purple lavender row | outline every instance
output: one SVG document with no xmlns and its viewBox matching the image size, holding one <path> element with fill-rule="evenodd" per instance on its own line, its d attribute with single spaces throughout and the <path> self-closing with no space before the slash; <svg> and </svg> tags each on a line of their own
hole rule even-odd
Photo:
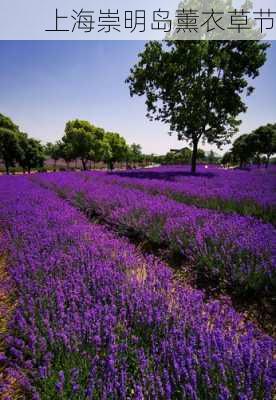
<svg viewBox="0 0 276 400">
<path fill-rule="evenodd" d="M 140 399 L 177 399 L 198 400 L 202 399 L 223 400 L 236 398 L 242 400 L 272 400 L 274 340 L 257 332 L 252 324 L 248 324 L 230 307 L 215 300 L 206 305 L 200 292 L 178 286 L 173 282 L 171 274 L 167 267 L 151 258 L 145 258 L 129 243 L 107 232 L 103 227 L 89 223 L 77 210 L 48 190 L 40 188 L 24 177 L 2 177 L 0 191 L 0 207 L 1 253 L 5 253 L 11 277 L 16 286 L 17 307 L 9 327 L 9 335 L 6 339 L 7 351 L 0 359 L 10 367 L 10 373 L 20 381 L 29 399 Z M 67 175 L 69 179 L 74 179 L 73 175 Z"/>
<path fill-rule="evenodd" d="M 185 167 L 160 167 L 147 170 L 141 170 L 122 172 L 117 175 L 112 175 L 118 182 L 145 190 L 154 194 L 164 194 L 169 197 L 188 204 L 193 204 L 200 207 L 216 209 L 225 212 L 237 212 L 243 215 L 250 215 L 262 218 L 266 221 L 276 223 L 276 168 L 272 167 L 268 170 L 252 168 L 252 171 L 228 170 L 224 170 L 220 168 L 211 167 L 207 169 L 200 167 L 197 175 L 191 175 Z"/>
<path fill-rule="evenodd" d="M 276 287 L 276 230 L 272 225 L 263 223 L 253 218 L 220 213 L 215 211 L 186 205 L 169 199 L 165 196 L 154 196 L 142 191 L 123 187 L 109 181 L 100 174 L 57 173 L 36 178 L 50 187 L 54 185 L 55 189 L 74 204 L 90 214 L 100 215 L 108 222 L 127 234 L 134 233 L 144 237 L 157 246 L 165 246 L 169 249 L 170 255 L 177 255 L 193 263 L 196 273 L 209 279 L 212 278 L 216 285 L 226 286 L 236 291 L 242 290 L 259 291 L 269 291 Z"/>
</svg>

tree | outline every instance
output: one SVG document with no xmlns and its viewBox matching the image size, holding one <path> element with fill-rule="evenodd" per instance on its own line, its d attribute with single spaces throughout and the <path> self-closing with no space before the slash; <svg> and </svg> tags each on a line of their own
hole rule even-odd
<svg viewBox="0 0 276 400">
<path fill-rule="evenodd" d="M 130 151 L 130 160 L 135 163 L 137 163 L 141 162 L 143 158 L 142 149 L 141 145 L 133 143 L 130 147 L 129 149 Z"/>
<path fill-rule="evenodd" d="M 206 159 L 206 155 L 204 150 L 202 149 L 198 149 L 197 154 L 197 156 L 198 160 L 203 161 L 207 160 Z"/>
<path fill-rule="evenodd" d="M 0 158 L 2 158 L 5 164 L 6 172 L 9 175 L 10 167 L 14 166 L 16 161 L 19 157 L 21 152 L 21 148 L 20 148 L 18 139 L 19 129 L 12 121 L 11 119 L 7 117 L 0 113 Z"/>
<path fill-rule="evenodd" d="M 93 134 L 93 141 L 89 155 L 89 160 L 93 161 L 94 163 L 94 168 L 95 168 L 96 161 L 97 162 L 101 161 L 102 157 L 102 149 L 103 141 L 105 133 L 104 129 L 96 127 L 94 127 Z"/>
<path fill-rule="evenodd" d="M 208 155 L 207 158 L 208 163 L 213 164 L 215 164 L 216 163 L 218 159 L 216 155 L 213 150 L 211 150 Z"/>
<path fill-rule="evenodd" d="M 59 159 L 62 158 L 62 148 L 61 150 L 62 145 L 61 142 L 58 141 L 57 143 L 53 144 L 49 142 L 46 145 L 44 150 L 45 154 L 51 157 L 54 161 L 54 166 L 56 169 L 56 164 Z"/>
<path fill-rule="evenodd" d="M 255 161 L 259 168 L 261 165 L 261 150 L 259 140 L 259 136 L 253 132 L 247 136 L 246 144 L 248 147 L 246 151 L 250 154 L 252 161 L 253 161 L 254 163 Z"/>
<path fill-rule="evenodd" d="M 172 149 L 165 155 L 160 156 L 156 156 L 152 155 L 152 157 L 151 161 L 154 162 L 164 164 L 176 165 L 181 164 L 189 164 L 191 161 L 192 156 L 192 152 L 190 148 L 186 147 L 185 147 L 181 149 Z M 200 149 L 198 149 L 198 159 L 201 161 L 205 161 L 206 158 L 204 150 Z"/>
<path fill-rule="evenodd" d="M 0 128 L 0 156 L 3 160 L 5 164 L 6 172 L 8 174 L 9 174 L 10 168 L 14 166 L 16 161 L 19 157 L 20 152 L 21 150 L 19 146 L 18 139 L 16 133 L 8 129 L 4 128 Z"/>
<path fill-rule="evenodd" d="M 248 135 L 242 135 L 234 142 L 232 152 L 234 160 L 239 161 L 241 167 L 245 164 L 251 160 L 256 162 L 260 166 L 262 159 L 262 155 L 266 155 L 265 162 L 266 168 L 268 167 L 271 156 L 276 153 L 276 124 L 269 124 L 260 127 Z"/>
<path fill-rule="evenodd" d="M 171 151 L 166 154 L 164 158 L 163 163 L 168 164 L 186 164 L 190 162 L 192 153 L 190 149 L 187 147 L 186 147 L 182 149 L 171 149 Z"/>
<path fill-rule="evenodd" d="M 223 155 L 223 156 L 221 160 L 221 164 L 224 166 L 228 166 L 232 164 L 233 162 L 233 155 L 231 151 L 227 152 Z"/>
<path fill-rule="evenodd" d="M 63 143 L 66 145 L 70 145 L 73 151 L 74 158 L 80 158 L 82 162 L 83 169 L 86 170 L 88 161 L 91 157 L 91 151 L 92 151 L 95 139 L 95 132 L 96 128 L 90 122 L 76 119 L 72 121 L 67 122 L 65 129 L 65 134 L 62 139 Z"/>
<path fill-rule="evenodd" d="M 178 152 L 176 154 L 176 159 L 177 163 L 184 164 L 188 164 L 191 160 L 192 153 L 190 149 L 186 147 L 182 149 Z"/>
<path fill-rule="evenodd" d="M 124 161 L 126 160 L 127 150 L 127 145 L 125 139 L 117 133 L 110 132 L 106 132 L 105 136 L 105 140 L 108 144 L 109 146 L 108 153 L 109 157 L 107 161 L 108 161 L 109 168 L 112 170 L 114 169 L 114 163 L 117 162 Z"/>
<path fill-rule="evenodd" d="M 112 156 L 113 158 L 111 146 L 105 135 L 102 143 L 101 152 L 101 160 L 107 163 L 108 166 L 112 165 L 111 164 Z"/>
<path fill-rule="evenodd" d="M 252 139 L 251 140 L 253 146 L 255 146 L 255 149 L 259 157 L 261 153 L 262 154 L 266 155 L 266 168 L 268 167 L 271 156 L 276 153 L 276 124 L 268 124 L 264 126 L 262 126 L 257 129 L 250 135 Z"/>
<path fill-rule="evenodd" d="M 269 45 L 259 41 L 247 41 L 181 41 L 151 42 L 147 43 L 143 52 L 139 54 L 138 63 L 130 70 L 130 75 L 126 81 L 129 85 L 131 95 L 146 95 L 147 115 L 150 119 L 160 120 L 169 124 L 171 133 L 176 132 L 179 140 L 187 140 L 193 147 L 191 166 L 192 172 L 196 172 L 196 165 L 199 141 L 201 140 L 220 145 L 227 143 L 239 125 L 238 115 L 247 110 L 242 96 L 245 91 L 248 96 L 252 93 L 254 88 L 248 84 L 248 78 L 257 78 L 260 67 L 266 62 L 266 50 Z"/>
<path fill-rule="evenodd" d="M 176 152 L 170 151 L 164 156 L 163 163 L 167 165 L 168 164 L 170 165 L 178 163 L 176 161 L 176 157 L 177 157 L 175 153 Z"/>
<path fill-rule="evenodd" d="M 58 147 L 57 151 L 57 155 L 61 158 L 66 162 L 67 168 L 69 168 L 69 163 L 74 160 L 74 151 L 71 143 L 66 143 L 58 142 L 57 145 Z"/>
<path fill-rule="evenodd" d="M 30 174 L 32 168 L 38 168 L 43 167 L 44 161 L 44 151 L 43 147 L 39 141 L 32 138 L 28 138 L 28 134 L 19 132 L 18 136 L 18 140 L 19 144 L 21 150 L 18 159 L 18 163 L 22 168 L 25 173 L 26 169 Z"/>
<path fill-rule="evenodd" d="M 237 138 L 233 144 L 233 150 L 232 148 L 233 157 L 234 161 L 240 162 L 239 163 L 240 168 L 244 167 L 247 163 L 251 160 L 255 153 L 254 149 L 250 144 L 250 135 L 246 134 L 244 134 Z"/>
<path fill-rule="evenodd" d="M 53 145 L 51 142 L 47 142 L 45 146 L 44 147 L 44 154 L 50 157 L 51 157 L 51 156 Z"/>
</svg>

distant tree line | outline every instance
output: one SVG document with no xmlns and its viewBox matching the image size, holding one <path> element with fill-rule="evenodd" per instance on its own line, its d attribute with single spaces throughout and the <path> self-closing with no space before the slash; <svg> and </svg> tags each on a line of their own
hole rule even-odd
<svg viewBox="0 0 276 400">
<path fill-rule="evenodd" d="M 229 152 L 225 153 L 222 159 L 222 164 L 227 165 L 236 165 L 238 164 L 240 168 L 242 168 L 251 163 L 257 164 L 259 166 L 263 163 L 267 169 L 272 156 L 276 153 L 276 124 L 268 124 L 258 128 L 251 133 L 242 135 L 234 141 L 232 148 Z"/>
<path fill-rule="evenodd" d="M 186 165 L 191 163 L 192 157 L 192 150 L 187 147 L 177 150 L 170 150 L 166 155 L 154 156 L 154 162 L 159 164 L 166 165 Z M 203 150 L 199 148 L 198 150 L 197 157 L 198 162 L 203 163 L 214 164 L 218 164 L 220 161 L 222 159 L 211 150 L 208 154 Z"/>
<path fill-rule="evenodd" d="M 69 168 L 71 162 L 80 160 L 84 171 L 100 162 L 104 162 L 111 171 L 116 163 L 125 163 L 126 168 L 153 163 L 165 165 L 182 164 L 187 164 L 191 162 L 194 152 L 188 147 L 178 150 L 172 150 L 165 155 L 144 155 L 139 144 L 128 145 L 123 137 L 118 133 L 106 131 L 102 128 L 97 127 L 87 121 L 77 119 L 66 123 L 64 137 L 55 143 L 47 143 L 44 147 L 39 140 L 29 137 L 27 133 L 21 131 L 17 125 L 7 116 L 0 114 L 0 158 L 4 163 L 7 175 L 15 165 L 20 167 L 24 173 L 30 173 L 32 169 L 41 170 L 47 157 L 53 159 L 56 167 L 57 160 L 63 159 Z M 250 163 L 255 163 L 259 165 L 263 162 L 267 168 L 271 158 L 276 152 L 276 124 L 268 124 L 260 127 L 251 133 L 240 136 L 234 143 L 232 149 L 224 155 L 221 159 L 212 151 L 207 154 L 201 149 L 197 149 L 197 158 L 199 162 L 206 162 L 211 164 L 220 163 L 227 165 L 238 165 L 243 167 Z"/>
<path fill-rule="evenodd" d="M 18 126 L 14 124 L 12 120 L 6 116 L 0 114 L 0 159 L 3 160 L 7 174 L 9 174 L 10 170 L 17 165 L 21 168 L 23 172 L 31 172 L 32 169 L 42 169 L 46 158 L 52 158 L 55 164 L 59 159 L 63 159 L 69 167 L 71 161 L 81 160 L 83 170 L 88 169 L 88 165 L 93 164 L 94 168 L 97 162 L 105 162 L 112 171 L 116 162 L 124 162 L 127 168 L 131 168 L 131 165 L 152 162 L 153 156 L 143 155 L 141 146 L 137 144 L 128 145 L 125 140 L 120 134 L 113 132 L 107 132 L 103 129 L 95 126 L 87 121 L 77 119 L 66 123 L 65 133 L 61 140 L 54 143 L 48 143 L 44 146 L 37 140 L 29 137 L 27 133 L 21 132 Z"/>
</svg>

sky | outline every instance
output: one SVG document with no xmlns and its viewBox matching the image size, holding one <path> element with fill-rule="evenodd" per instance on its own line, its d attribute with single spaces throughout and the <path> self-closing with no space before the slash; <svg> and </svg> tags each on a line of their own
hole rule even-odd
<svg viewBox="0 0 276 400">
<path fill-rule="evenodd" d="M 169 127 L 163 123 L 149 121 L 146 117 L 145 98 L 136 96 L 131 98 L 125 81 L 131 68 L 137 60 L 138 53 L 143 50 L 145 43 L 140 41 L 0 41 L 0 113 L 7 115 L 25 132 L 45 143 L 49 141 L 54 142 L 63 136 L 65 124 L 68 120 L 77 118 L 86 120 L 109 131 L 118 132 L 125 137 L 128 143 L 140 143 L 145 153 L 164 154 L 172 148 L 180 148 L 186 146 L 186 142 L 178 142 L 176 135 L 168 136 Z M 261 70 L 260 75 L 254 82 L 255 91 L 246 101 L 248 108 L 247 113 L 241 115 L 242 122 L 240 133 L 248 133 L 259 126 L 268 123 L 276 122 L 276 42 L 272 42 L 268 54 L 268 60 Z M 217 151 L 216 146 L 202 145 L 204 149 Z M 221 152 L 228 150 L 229 146 L 225 146 Z"/>
</svg>

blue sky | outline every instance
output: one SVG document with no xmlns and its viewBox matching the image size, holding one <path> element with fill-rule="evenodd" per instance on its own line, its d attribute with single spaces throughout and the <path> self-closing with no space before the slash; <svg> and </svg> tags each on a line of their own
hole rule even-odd
<svg viewBox="0 0 276 400">
<path fill-rule="evenodd" d="M 76 118 L 85 119 L 108 130 L 120 132 L 129 143 L 140 143 L 146 153 L 162 154 L 173 148 L 182 147 L 183 143 L 177 141 L 176 136 L 169 137 L 167 126 L 161 123 L 148 121 L 145 116 L 146 110 L 144 99 L 136 97 L 130 99 L 129 90 L 124 81 L 128 75 L 130 67 L 136 62 L 138 52 L 144 48 L 144 42 L 134 41 L 0 41 L 0 112 L 9 116 L 25 131 L 31 136 L 45 141 L 55 141 L 62 137 L 66 121 Z M 248 112 L 241 116 L 243 122 L 240 128 L 240 133 L 246 133 L 263 124 L 276 121 L 276 41 L 272 45 L 268 52 L 268 60 L 254 84 L 256 89 L 252 96 L 247 99 Z M 210 146 L 202 146 L 209 151 Z"/>
</svg>

